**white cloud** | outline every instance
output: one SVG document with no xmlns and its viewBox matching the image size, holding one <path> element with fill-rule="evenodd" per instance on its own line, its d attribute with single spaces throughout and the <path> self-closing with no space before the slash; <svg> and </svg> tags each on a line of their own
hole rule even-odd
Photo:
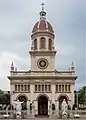
<svg viewBox="0 0 86 120">
<path fill-rule="evenodd" d="M 56 68 L 61 66 L 61 68 L 67 67 L 68 68 L 73 60 L 77 63 L 77 68 L 79 68 L 83 67 L 81 63 L 85 64 L 84 63 L 82 58 L 84 58 L 84 49 L 83 34 L 83 30 L 81 29 L 85 28 L 86 24 L 85 20 L 86 18 L 86 8 L 85 6 L 86 0 L 76 0 L 53 0 L 55 1 L 49 0 L 35 0 L 37 1 L 31 0 L 13 0 L 15 1 L 9 0 L 4 0 L 0 1 L 0 54 L 0 73 L 1 71 L 0 80 L 0 87 L 4 87 L 2 88 L 8 87 L 3 83 L 8 84 L 7 75 L 9 74 L 10 66 L 11 62 L 14 61 L 15 65 L 16 66 L 20 69 L 29 69 L 29 65 L 30 63 L 28 59 L 28 50 L 30 50 L 26 47 L 29 46 L 31 41 L 30 40 L 30 36 L 29 36 L 33 26 L 39 19 L 39 13 L 41 9 L 41 5 L 40 5 L 43 1 L 45 4 L 45 9 L 47 13 L 47 18 L 52 24 L 56 34 L 56 39 L 55 48 L 56 46 L 58 52 L 56 58 Z M 79 77 L 79 81 L 82 82 L 83 77 L 81 72 L 83 70 L 81 69 L 79 73 L 79 69 L 77 69 L 77 76 L 81 76 L 81 81 Z M 3 52 L 5 51 L 11 51 L 9 52 Z"/>
<path fill-rule="evenodd" d="M 71 44 L 57 44 L 57 50 L 60 56 L 61 55 L 64 57 L 63 55 L 70 55 L 74 54 L 76 50 L 75 49 Z"/>
<path fill-rule="evenodd" d="M 10 67 L 13 60 L 14 62 L 14 66 L 20 68 L 18 69 L 22 69 L 23 67 L 23 70 L 27 68 L 28 69 L 29 69 L 29 64 L 28 65 L 27 67 L 27 63 L 29 63 L 31 63 L 27 61 L 29 60 L 27 58 L 23 58 L 16 54 L 11 53 L 7 52 L 5 52 L 5 51 L 1 53 L 0 56 L 0 88 L 7 90 L 8 90 L 9 83 L 9 79 L 8 81 L 7 76 L 8 76 L 10 72 Z M 26 68 L 24 68 L 25 66 Z"/>
</svg>

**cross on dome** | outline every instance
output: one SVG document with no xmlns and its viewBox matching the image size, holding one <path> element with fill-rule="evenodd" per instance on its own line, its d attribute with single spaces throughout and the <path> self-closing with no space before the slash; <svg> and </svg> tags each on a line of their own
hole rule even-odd
<svg viewBox="0 0 86 120">
<path fill-rule="evenodd" d="M 46 4 L 42 3 L 41 6 L 42 4 L 42 9 L 40 13 L 40 18 L 43 19 L 43 18 L 46 19 L 45 15 L 46 17 L 46 12 L 44 10 L 44 5 Z"/>
<path fill-rule="evenodd" d="M 42 11 L 44 11 L 44 5 L 46 4 L 42 3 L 41 6 L 42 4 Z"/>
<path fill-rule="evenodd" d="M 54 34 L 53 27 L 52 26 L 46 19 L 46 13 L 44 7 L 45 4 L 43 2 L 41 5 L 41 10 L 39 14 L 40 14 L 40 20 L 35 24 L 33 28 L 32 33 L 39 32 L 39 31 L 44 32 L 44 31 L 51 32 L 53 36 Z M 49 34 L 50 34 L 50 33 L 49 32 Z"/>
</svg>

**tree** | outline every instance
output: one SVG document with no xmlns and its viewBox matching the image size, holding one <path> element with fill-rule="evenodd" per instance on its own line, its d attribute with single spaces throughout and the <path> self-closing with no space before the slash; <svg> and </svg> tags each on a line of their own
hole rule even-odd
<svg viewBox="0 0 86 120">
<path fill-rule="evenodd" d="M 83 106 L 86 101 L 86 86 L 82 87 L 78 92 L 78 102 L 79 104 L 83 104 Z"/>
<path fill-rule="evenodd" d="M 5 93 L 4 91 L 0 90 L 0 104 L 6 104 L 6 105 L 10 104 L 10 93 Z"/>
<path fill-rule="evenodd" d="M 4 92 L 1 90 L 0 91 L 0 104 L 2 104 Z"/>
</svg>

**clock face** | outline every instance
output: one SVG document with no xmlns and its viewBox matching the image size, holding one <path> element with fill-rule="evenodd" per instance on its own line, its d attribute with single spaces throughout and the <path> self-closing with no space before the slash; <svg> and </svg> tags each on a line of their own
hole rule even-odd
<svg viewBox="0 0 86 120">
<path fill-rule="evenodd" d="M 37 64 L 39 68 L 44 69 L 48 66 L 48 61 L 44 58 L 42 58 L 38 60 Z"/>
</svg>

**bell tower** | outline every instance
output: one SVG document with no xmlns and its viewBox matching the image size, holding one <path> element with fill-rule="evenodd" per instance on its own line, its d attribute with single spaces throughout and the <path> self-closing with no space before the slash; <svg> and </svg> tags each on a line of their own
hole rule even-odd
<svg viewBox="0 0 86 120">
<path fill-rule="evenodd" d="M 40 13 L 39 12 L 40 16 L 40 20 L 34 25 L 31 36 L 32 43 L 31 46 L 31 50 L 29 52 L 31 56 L 31 71 L 54 71 L 55 58 L 56 50 L 55 52 L 54 41 L 54 37 L 55 37 L 53 29 L 51 25 L 46 19 L 46 12 L 44 10 L 44 5 L 42 2 L 42 9 Z"/>
</svg>

